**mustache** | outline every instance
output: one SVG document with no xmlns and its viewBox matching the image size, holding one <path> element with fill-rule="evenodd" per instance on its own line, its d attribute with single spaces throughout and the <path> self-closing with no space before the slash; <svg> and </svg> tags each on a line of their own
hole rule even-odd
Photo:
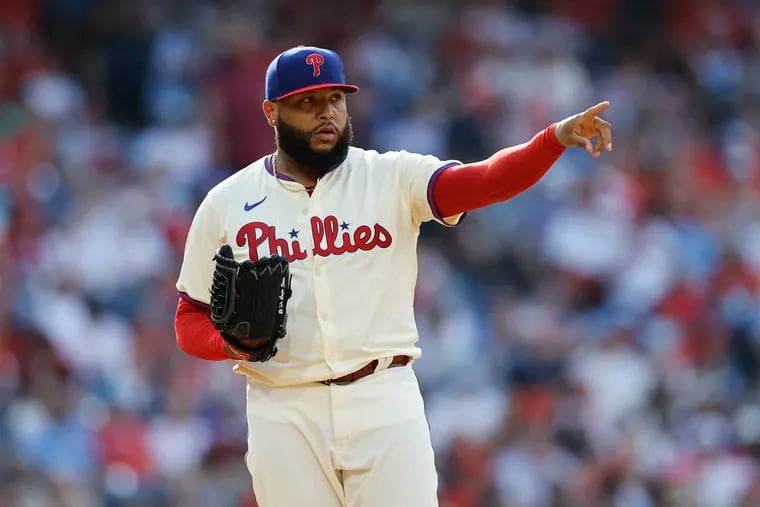
<svg viewBox="0 0 760 507">
<path fill-rule="evenodd" d="M 313 134 L 317 133 L 320 130 L 324 128 L 330 128 L 334 130 L 336 132 L 340 132 L 340 130 L 337 126 L 337 125 L 331 122 L 324 122 L 313 128 L 311 132 Z"/>
</svg>

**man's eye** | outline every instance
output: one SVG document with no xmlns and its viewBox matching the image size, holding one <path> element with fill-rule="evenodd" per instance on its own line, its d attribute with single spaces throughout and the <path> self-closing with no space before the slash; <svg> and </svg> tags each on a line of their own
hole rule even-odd
<svg viewBox="0 0 760 507">
<path fill-rule="evenodd" d="M 304 103 L 309 103 L 313 101 L 313 97 L 306 97 L 301 101 Z"/>
</svg>

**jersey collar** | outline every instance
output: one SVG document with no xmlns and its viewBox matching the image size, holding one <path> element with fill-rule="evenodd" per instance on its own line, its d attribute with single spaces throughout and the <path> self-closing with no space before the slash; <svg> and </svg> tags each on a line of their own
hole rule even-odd
<svg viewBox="0 0 760 507">
<path fill-rule="evenodd" d="M 266 157 L 264 163 L 265 169 L 270 175 L 274 176 L 273 166 L 272 166 L 274 154 L 270 154 L 270 155 Z M 346 161 L 347 155 L 346 157 L 333 166 L 331 167 L 320 176 L 319 175 L 318 180 L 325 176 L 327 174 L 338 168 Z M 288 176 L 281 173 L 277 173 L 277 178 L 285 181 L 296 182 Z"/>
</svg>

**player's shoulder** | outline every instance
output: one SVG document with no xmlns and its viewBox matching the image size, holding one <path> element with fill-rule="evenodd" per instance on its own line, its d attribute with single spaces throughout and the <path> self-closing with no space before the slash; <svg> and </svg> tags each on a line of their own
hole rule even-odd
<svg viewBox="0 0 760 507">
<path fill-rule="evenodd" d="M 352 148 L 349 152 L 349 160 L 354 160 L 353 167 L 358 168 L 371 169 L 380 173 L 392 172 L 398 174 L 406 173 L 410 174 L 425 173 L 432 173 L 450 166 L 461 165 L 462 161 L 442 159 L 435 155 L 412 152 L 405 150 L 393 150 L 380 152 L 373 150 L 366 150 L 358 148 Z"/>
<path fill-rule="evenodd" d="M 351 146 L 349 150 L 347 160 L 351 163 L 359 165 L 392 165 L 402 164 L 433 157 L 429 155 L 425 155 L 404 150 L 392 150 L 380 152 L 376 150 L 366 149 Z"/>
<path fill-rule="evenodd" d="M 266 169 L 265 162 L 268 155 L 257 160 L 242 168 L 215 184 L 208 192 L 208 197 L 212 199 L 224 198 L 228 193 L 246 186 L 250 187 L 253 182 L 266 176 Z"/>
</svg>

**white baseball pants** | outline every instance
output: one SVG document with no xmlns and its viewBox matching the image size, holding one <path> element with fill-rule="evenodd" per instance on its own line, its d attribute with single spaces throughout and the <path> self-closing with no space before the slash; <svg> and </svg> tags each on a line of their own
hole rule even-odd
<svg viewBox="0 0 760 507">
<path fill-rule="evenodd" d="M 264 507 L 437 507 L 437 479 L 431 442 L 422 399 L 415 374 L 409 365 L 380 371 L 348 385 L 327 385 L 312 383 L 298 386 L 273 388 L 249 381 L 247 392 L 248 448 L 246 459 L 258 504 Z"/>
</svg>

